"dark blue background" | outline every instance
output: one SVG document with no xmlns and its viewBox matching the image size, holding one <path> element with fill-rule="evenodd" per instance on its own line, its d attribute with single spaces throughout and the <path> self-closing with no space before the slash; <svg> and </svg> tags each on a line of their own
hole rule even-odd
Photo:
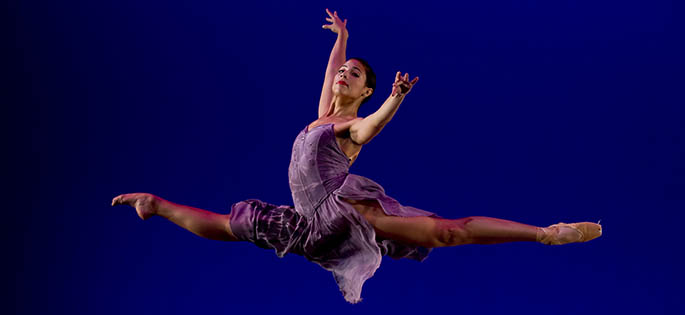
<svg viewBox="0 0 685 315">
<path fill-rule="evenodd" d="M 13 47 L 6 128 L 27 130 L 7 141 L 23 152 L 9 168 L 20 203 L 5 210 L 15 221 L 5 232 L 17 239 L 16 314 L 128 314 L 255 313 L 348 314 L 352 311 L 404 313 L 553 314 L 674 314 L 683 311 L 682 224 L 685 201 L 685 112 L 683 108 L 683 37 L 669 1 L 482 1 L 450 5 L 440 2 L 323 2 L 303 4 L 269 1 L 199 3 L 192 1 L 26 1 L 9 3 Z M 237 201 L 254 197 L 275 204 L 292 204 L 287 175 L 293 137 L 316 117 L 324 70 L 336 35 L 323 28 L 326 6 L 348 19 L 348 55 L 367 58 L 379 77 L 375 96 L 360 109 L 359 116 L 372 114 L 389 94 L 396 70 L 421 78 L 384 131 L 363 149 L 350 171 L 377 181 L 399 202 L 452 218 L 476 215 L 498 217 L 543 226 L 559 222 L 602 221 L 605 235 L 590 243 L 551 247 L 532 243 L 467 246 L 435 249 L 425 262 L 385 258 L 380 268 L 365 284 L 360 305 L 346 304 L 329 272 L 295 254 L 279 259 L 272 252 L 247 243 L 225 243 L 200 238 L 159 217 L 142 222 L 131 207 L 110 207 L 111 198 L 121 193 L 149 192 L 177 202 L 226 214 Z"/>
</svg>

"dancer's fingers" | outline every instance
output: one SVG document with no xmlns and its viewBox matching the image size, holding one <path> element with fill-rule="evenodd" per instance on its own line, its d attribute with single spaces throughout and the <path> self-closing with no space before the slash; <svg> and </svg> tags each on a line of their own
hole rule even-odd
<svg viewBox="0 0 685 315">
<path fill-rule="evenodd" d="M 418 83 L 419 78 L 418 76 L 414 78 L 411 83 L 413 86 L 417 81 Z"/>
</svg>

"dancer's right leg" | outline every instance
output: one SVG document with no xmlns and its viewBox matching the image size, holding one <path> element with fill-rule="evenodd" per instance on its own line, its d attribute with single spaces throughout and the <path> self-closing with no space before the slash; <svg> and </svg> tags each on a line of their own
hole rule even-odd
<svg viewBox="0 0 685 315">
<path fill-rule="evenodd" d="M 202 237 L 214 240 L 231 241 L 240 241 L 232 232 L 230 226 L 230 214 L 224 215 L 193 207 L 177 204 L 151 194 L 145 193 L 131 193 L 117 196 L 112 201 L 112 206 L 125 204 L 134 207 L 140 217 L 144 220 L 154 215 L 158 215 L 167 219 L 189 231 Z"/>
<path fill-rule="evenodd" d="M 544 244 L 555 245 L 588 241 L 601 235 L 601 225 L 589 222 L 583 222 L 571 224 L 557 224 L 544 228 L 502 219 L 480 216 L 474 216 L 457 219 L 449 219 L 418 216 L 419 217 L 405 217 L 386 215 L 377 200 L 356 200 L 344 199 L 349 203 L 372 225 L 378 236 L 398 241 L 426 247 L 445 247 L 469 244 L 492 244 L 523 241 L 539 242 Z"/>
</svg>

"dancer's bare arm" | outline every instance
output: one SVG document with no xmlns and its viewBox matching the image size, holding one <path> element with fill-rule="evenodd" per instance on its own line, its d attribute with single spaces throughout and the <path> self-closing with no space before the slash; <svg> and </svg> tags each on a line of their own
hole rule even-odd
<svg viewBox="0 0 685 315">
<path fill-rule="evenodd" d="M 333 81 L 338 70 L 346 61 L 346 45 L 348 34 L 346 27 L 347 20 L 341 20 L 337 15 L 337 11 L 331 13 L 327 8 L 326 11 L 329 16 L 326 20 L 332 24 L 328 25 L 324 25 L 321 27 L 329 29 L 338 35 L 335 43 L 330 55 L 326 71 L 319 104 L 318 117 L 320 118 L 326 114 L 332 102 L 333 95 L 332 91 Z"/>
<path fill-rule="evenodd" d="M 356 122 L 350 126 L 350 134 L 351 140 L 358 144 L 365 144 L 375 137 L 392 118 L 405 97 L 411 90 L 414 84 L 418 81 L 419 77 L 415 77 L 410 83 L 408 73 L 401 77 L 401 72 L 397 71 L 395 80 L 391 94 L 377 111 L 361 120 Z"/>
</svg>

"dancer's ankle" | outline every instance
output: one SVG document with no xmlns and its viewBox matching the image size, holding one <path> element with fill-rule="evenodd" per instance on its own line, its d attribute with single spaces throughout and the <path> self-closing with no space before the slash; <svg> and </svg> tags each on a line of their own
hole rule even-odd
<svg viewBox="0 0 685 315">
<path fill-rule="evenodd" d="M 546 233 L 545 229 L 541 227 L 537 227 L 536 236 L 536 242 L 537 242 L 541 243 L 544 238 L 546 234 Z"/>
</svg>

